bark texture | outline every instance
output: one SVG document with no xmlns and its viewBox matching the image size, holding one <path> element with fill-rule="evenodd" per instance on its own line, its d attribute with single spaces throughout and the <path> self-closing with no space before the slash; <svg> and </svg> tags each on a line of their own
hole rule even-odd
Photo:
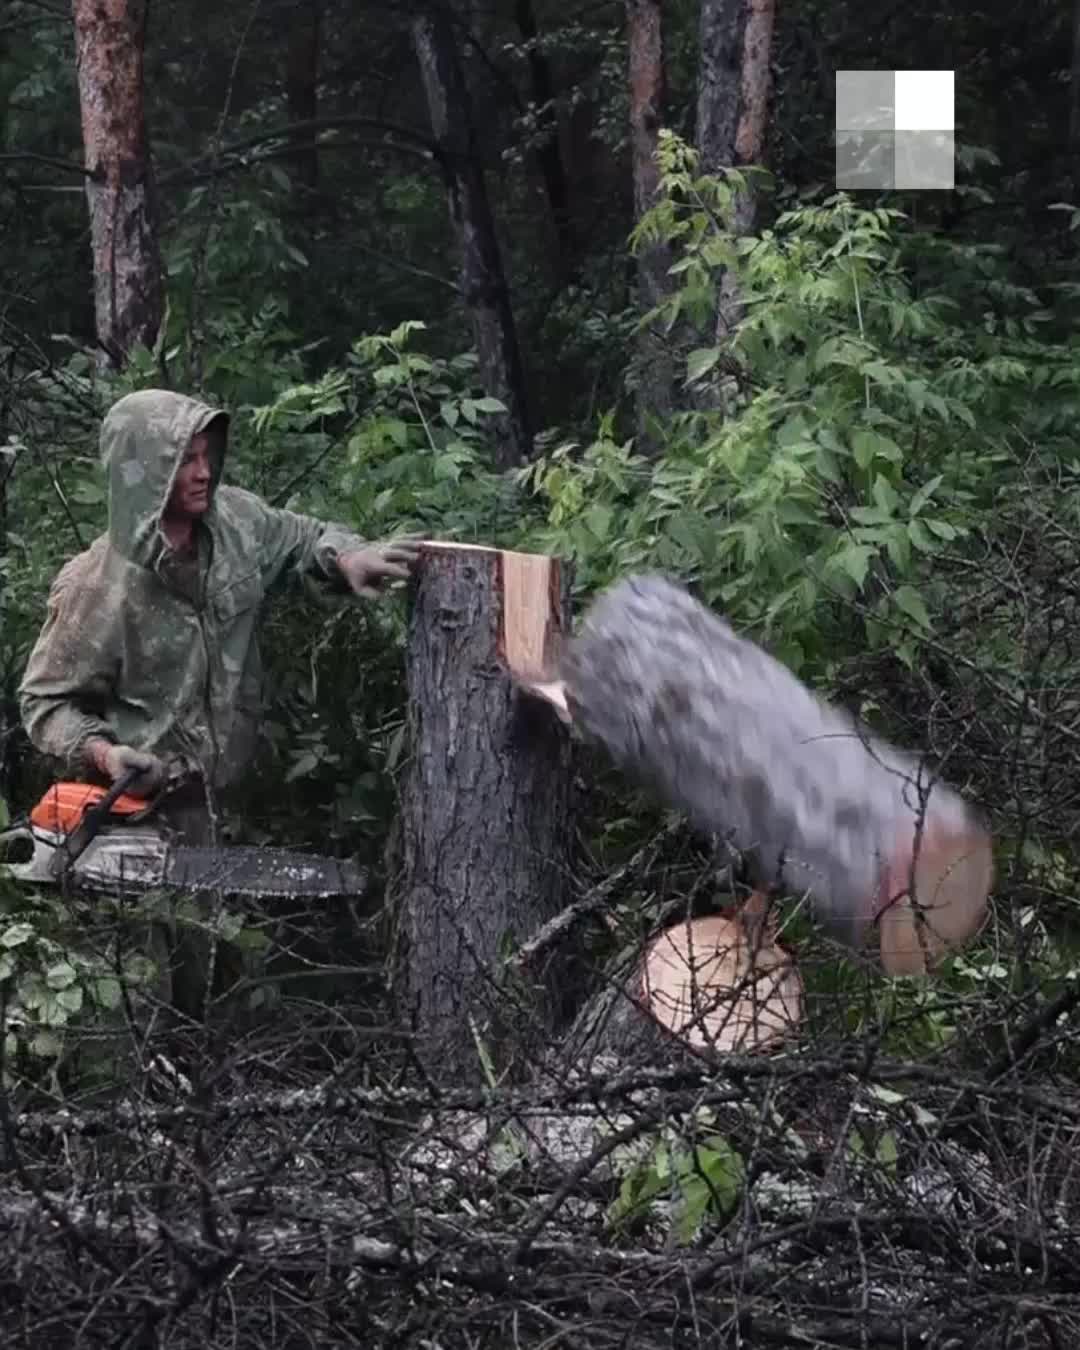
<svg viewBox="0 0 1080 1350">
<path fill-rule="evenodd" d="M 567 178 L 561 152 L 556 115 L 554 85 L 549 62 L 543 48 L 532 0 L 515 0 L 515 16 L 522 38 L 528 45 L 528 60 L 534 105 L 539 127 L 539 139 L 536 150 L 536 157 L 545 189 L 564 275 L 570 275 L 575 257 L 575 242 Z"/>
<path fill-rule="evenodd" d="M 314 122 L 318 114 L 318 90 L 321 25 L 323 0 L 298 0 L 292 10 L 287 62 L 286 83 L 288 118 L 291 124 Z M 304 131 L 292 138 L 298 145 L 292 160 L 293 171 L 298 182 L 310 189 L 317 188 L 319 169 L 318 151 L 313 131 Z"/>
<path fill-rule="evenodd" d="M 409 765 L 404 782 L 400 826 L 401 871 L 396 885 L 396 906 L 405 970 L 399 981 L 422 1061 L 438 1076 L 479 1077 L 481 1066 L 470 1022 L 501 1063 L 536 1048 L 546 1037 L 556 1005 L 553 966 L 528 990 L 499 988 L 507 942 L 521 943 L 563 907 L 567 882 L 571 769 L 569 737 L 550 708 L 516 689 L 505 667 L 506 599 L 502 553 L 459 549 L 426 554 L 416 585 L 407 646 Z M 556 641 L 564 622 L 566 586 L 555 563 L 547 619 L 549 644 Z"/>
<path fill-rule="evenodd" d="M 508 411 L 492 420 L 496 441 L 496 464 L 506 469 L 526 461 L 532 453 L 532 436 L 521 358 L 506 279 L 476 137 L 472 107 L 451 15 L 444 8 L 432 6 L 414 17 L 412 30 L 434 137 L 443 152 L 450 219 L 459 243 L 461 292 L 471 318 L 482 383 L 488 395 L 498 398 Z"/>
<path fill-rule="evenodd" d="M 764 155 L 768 120 L 772 39 L 775 16 L 775 0 L 702 0 L 699 23 L 699 73 L 696 140 L 702 172 L 719 175 L 727 168 L 761 164 Z M 717 341 L 724 341 L 740 322 L 743 311 L 737 287 L 730 273 L 723 274 L 717 313 Z M 756 194 L 751 190 L 737 194 L 734 208 L 734 231 L 741 237 L 754 231 L 757 212 Z"/>
<path fill-rule="evenodd" d="M 660 174 L 655 158 L 665 105 L 665 78 L 662 0 L 627 0 L 629 63 L 630 115 L 635 221 L 639 220 L 657 201 Z M 648 450 L 655 444 L 650 431 L 650 418 L 664 416 L 672 408 L 674 352 L 670 337 L 652 324 L 641 331 L 638 350 L 638 434 L 643 449 Z M 637 257 L 638 304 L 643 314 L 651 310 L 670 293 L 671 250 L 665 242 L 639 246 Z"/>
<path fill-rule="evenodd" d="M 145 123 L 143 91 L 143 53 L 147 0 L 73 0 L 77 71 L 81 113 L 94 276 L 96 327 L 101 363 L 120 369 L 134 345 L 153 346 L 162 321 L 164 294 L 153 178 Z"/>
</svg>

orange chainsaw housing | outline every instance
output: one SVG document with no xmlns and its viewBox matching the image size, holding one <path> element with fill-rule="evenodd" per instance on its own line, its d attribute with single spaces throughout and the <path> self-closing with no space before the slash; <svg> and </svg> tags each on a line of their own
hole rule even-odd
<svg viewBox="0 0 1080 1350">
<path fill-rule="evenodd" d="M 35 827 L 51 833 L 69 834 L 78 826 L 86 812 L 106 796 L 108 789 L 91 784 L 75 782 L 59 782 L 50 787 L 30 812 L 30 822 Z M 145 810 L 147 805 L 144 800 L 124 793 L 112 804 L 111 814 L 129 816 Z"/>
</svg>

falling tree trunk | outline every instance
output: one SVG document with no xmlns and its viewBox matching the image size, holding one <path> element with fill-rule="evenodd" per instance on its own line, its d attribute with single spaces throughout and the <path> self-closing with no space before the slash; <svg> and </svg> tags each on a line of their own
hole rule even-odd
<svg viewBox="0 0 1080 1350">
<path fill-rule="evenodd" d="M 662 0 L 627 0 L 629 65 L 630 114 L 635 222 L 654 206 L 658 198 L 659 170 L 656 157 L 665 99 L 665 79 L 662 10 Z M 639 441 L 646 451 L 657 447 L 653 419 L 662 418 L 671 410 L 675 354 L 669 337 L 656 322 L 643 328 L 638 347 L 637 414 Z M 671 251 L 666 242 L 641 243 L 637 253 L 638 304 L 643 315 L 661 303 L 670 292 Z"/>
<path fill-rule="evenodd" d="M 532 442 L 522 366 L 511 305 L 473 122 L 472 108 L 451 16 L 439 5 L 422 11 L 413 21 L 413 37 L 426 95 L 433 134 L 442 152 L 451 221 L 458 240 L 461 258 L 461 291 L 472 320 L 481 380 L 487 394 L 500 400 L 507 411 L 493 419 L 498 467 L 505 468 L 520 464 L 531 456 Z"/>
<path fill-rule="evenodd" d="M 699 73 L 696 141 L 702 173 L 719 174 L 728 168 L 760 165 L 764 155 L 770 87 L 770 63 L 776 0 L 702 0 L 699 24 Z M 717 316 L 716 340 L 723 342 L 733 332 L 743 315 L 736 282 L 729 271 L 722 277 Z M 743 237 L 754 229 L 757 202 L 754 192 L 749 189 L 736 195 L 732 223 L 735 234 Z"/>
<path fill-rule="evenodd" d="M 286 80 L 287 109 L 289 124 L 312 123 L 318 114 L 318 83 L 322 0 L 300 0 L 293 6 L 289 37 Z M 318 181 L 318 151 L 313 132 L 309 130 L 297 134 L 292 139 L 298 143 L 291 161 L 296 179 L 308 189 L 316 189 Z"/>
<path fill-rule="evenodd" d="M 143 53 L 147 0 L 73 0 L 77 68 L 86 168 L 99 359 L 103 365 L 121 368 L 135 345 L 154 346 L 162 320 L 164 296 L 153 181 L 144 114 L 143 91 Z"/>
<path fill-rule="evenodd" d="M 559 258 L 564 274 L 568 276 L 573 265 L 575 248 L 568 187 L 559 140 L 555 108 L 554 89 L 549 61 L 543 49 L 532 0 L 516 0 L 515 12 L 518 27 L 527 49 L 535 111 L 540 130 L 536 154 L 545 189 L 558 246 Z"/>
<path fill-rule="evenodd" d="M 502 1064 L 537 1050 L 557 1013 L 559 985 L 552 966 L 526 985 L 504 979 L 508 944 L 522 942 L 563 907 L 569 839 L 570 753 L 568 734 L 548 706 L 518 690 L 510 672 L 545 665 L 566 624 L 568 588 L 559 563 L 551 558 L 452 545 L 426 546 L 416 585 L 407 646 L 409 758 L 401 806 L 400 872 L 395 888 L 401 955 L 397 980 L 422 1061 L 438 1075 L 476 1078 L 481 1071 L 476 1035 Z"/>
</svg>

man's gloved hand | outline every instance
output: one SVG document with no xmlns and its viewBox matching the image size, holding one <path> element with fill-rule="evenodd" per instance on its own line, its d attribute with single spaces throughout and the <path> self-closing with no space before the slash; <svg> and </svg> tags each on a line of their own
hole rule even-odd
<svg viewBox="0 0 1080 1350">
<path fill-rule="evenodd" d="M 94 739 L 86 744 L 86 756 L 102 774 L 114 783 L 131 769 L 139 770 L 139 777 L 126 789 L 131 795 L 146 798 L 154 796 L 164 784 L 167 776 L 166 766 L 157 756 L 126 745 L 114 744 L 103 739 Z"/>
<path fill-rule="evenodd" d="M 419 562 L 420 540 L 413 537 L 404 537 L 389 542 L 372 544 L 362 549 L 339 555 L 338 566 L 354 593 L 365 598 L 375 598 L 380 594 L 383 584 L 388 580 L 406 580 Z"/>
</svg>

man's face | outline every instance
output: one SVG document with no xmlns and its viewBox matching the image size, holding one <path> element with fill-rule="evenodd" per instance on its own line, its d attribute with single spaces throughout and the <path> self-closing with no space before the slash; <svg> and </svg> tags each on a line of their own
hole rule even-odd
<svg viewBox="0 0 1080 1350">
<path fill-rule="evenodd" d="M 203 432 L 195 435 L 177 473 L 165 512 L 166 516 L 172 519 L 199 519 L 209 508 L 212 477 L 211 454 L 211 439 L 208 433 Z"/>
</svg>

